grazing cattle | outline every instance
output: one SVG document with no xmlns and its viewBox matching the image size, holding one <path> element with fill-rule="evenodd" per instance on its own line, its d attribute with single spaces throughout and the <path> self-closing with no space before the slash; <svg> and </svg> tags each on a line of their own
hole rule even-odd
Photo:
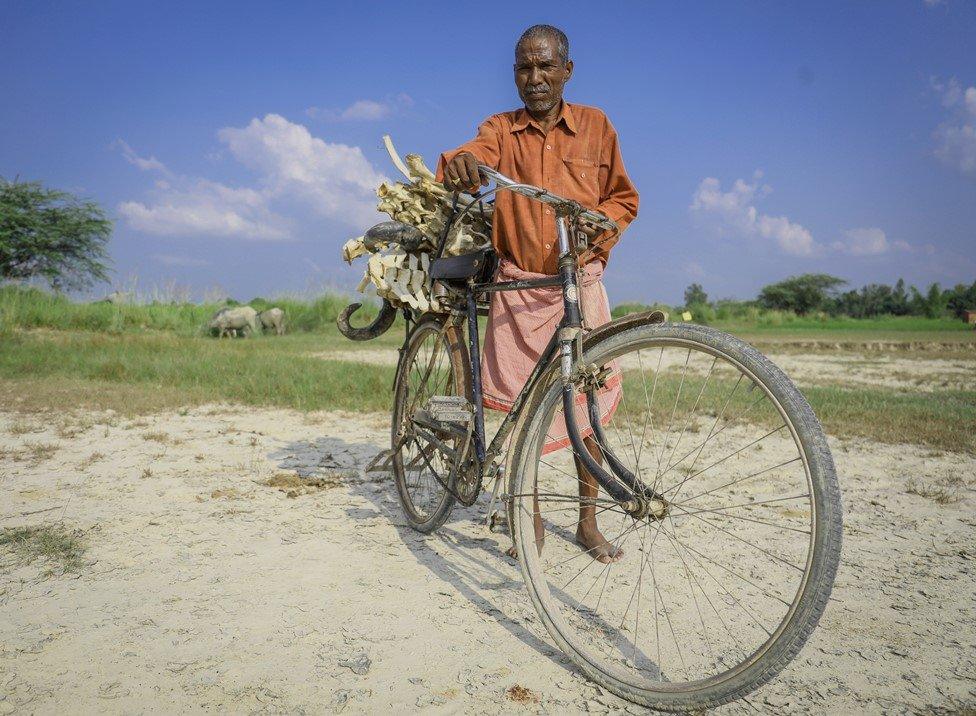
<svg viewBox="0 0 976 716">
<path fill-rule="evenodd" d="M 238 331 L 242 332 L 246 331 L 252 336 L 257 334 L 259 323 L 257 311 L 249 306 L 237 306 L 222 309 L 215 313 L 208 325 L 209 330 L 217 332 L 218 338 L 227 335 L 237 335 Z"/>
<path fill-rule="evenodd" d="M 280 308 L 276 307 L 272 307 L 258 314 L 259 321 L 265 331 L 273 329 L 275 335 L 283 335 L 285 331 L 284 322 L 284 311 Z"/>
</svg>

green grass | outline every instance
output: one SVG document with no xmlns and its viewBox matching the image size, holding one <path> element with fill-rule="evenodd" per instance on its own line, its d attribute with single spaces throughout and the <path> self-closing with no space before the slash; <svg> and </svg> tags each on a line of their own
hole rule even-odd
<svg viewBox="0 0 976 716">
<path fill-rule="evenodd" d="M 110 335 L 80 332 L 17 333 L 6 338 L 0 348 L 0 375 L 7 379 L 0 392 L 8 406 L 17 408 L 16 395 L 22 395 L 20 409 L 41 408 L 42 404 L 60 395 L 59 408 L 98 407 L 137 413 L 167 407 L 217 402 L 295 408 L 300 410 L 339 409 L 366 411 L 388 411 L 394 368 L 324 360 L 306 353 L 335 346 L 309 336 L 220 341 L 210 338 L 159 333 Z M 16 382 L 29 381 L 32 392 L 17 389 Z"/>
<path fill-rule="evenodd" d="M 976 391 L 951 391 L 906 393 L 897 390 L 864 388 L 850 389 L 838 386 L 801 386 L 801 390 L 828 434 L 837 437 L 861 437 L 892 444 L 920 444 L 955 452 L 976 453 L 976 434 L 964 427 L 976 425 Z M 648 391 L 654 390 L 654 399 L 648 402 L 639 371 L 626 371 L 624 375 L 624 398 L 619 410 L 620 415 L 634 418 L 641 415 L 645 405 L 651 401 L 653 424 L 661 426 L 673 421 L 677 431 L 690 422 L 696 422 L 707 430 L 718 415 L 722 414 L 722 424 L 740 416 L 742 421 L 774 428 L 783 421 L 770 403 L 758 391 L 748 392 L 746 384 L 735 388 L 735 379 L 712 377 L 702 393 L 703 376 L 686 376 L 683 382 L 678 372 L 661 372 L 655 388 L 647 375 Z"/>
<path fill-rule="evenodd" d="M 919 343 L 933 343 L 933 348 L 944 349 L 948 344 L 967 350 L 976 347 L 976 331 L 960 320 L 952 318 L 933 319 L 916 316 L 883 316 L 857 319 L 844 316 L 831 316 L 822 313 L 800 316 L 790 312 L 762 309 L 754 306 L 738 307 L 734 310 L 728 310 L 720 306 L 717 310 L 708 306 L 706 315 L 692 311 L 692 322 L 705 324 L 737 336 L 758 346 L 779 346 L 792 343 L 803 344 L 803 349 L 809 349 L 813 343 L 829 350 L 838 345 L 854 348 L 859 344 L 872 344 L 876 348 L 916 348 Z M 615 318 L 634 312 L 655 308 L 667 311 L 672 321 L 682 321 L 680 309 L 658 304 L 625 303 L 614 307 L 611 315 Z"/>
<path fill-rule="evenodd" d="M 157 333 L 110 335 L 81 332 L 20 333 L 5 340 L 0 349 L 0 406 L 21 411 L 84 407 L 116 410 L 132 414 L 210 403 L 223 403 L 308 410 L 329 409 L 389 413 L 394 367 L 321 359 L 311 354 L 353 346 L 340 336 L 303 335 L 235 341 Z M 829 434 L 841 437 L 861 436 L 885 442 L 922 444 L 953 451 L 976 452 L 973 434 L 962 427 L 976 425 L 976 392 L 951 391 L 908 393 L 897 390 L 806 385 L 801 387 Z M 662 421 L 676 394 L 678 377 L 665 372 L 659 382 L 655 403 Z M 713 378 L 700 406 L 721 405 L 732 384 Z M 696 379 L 687 378 L 677 416 L 687 415 L 700 387 Z M 746 393 L 740 391 L 728 409 L 730 415 L 748 406 Z M 761 423 L 776 419 L 755 409 L 748 416 L 751 422 Z M 625 394 L 637 395 L 643 391 L 629 379 Z"/>
<path fill-rule="evenodd" d="M 972 327 L 957 319 L 943 318 L 934 319 L 914 316 L 886 316 L 871 318 L 852 318 L 845 316 L 798 316 L 788 313 L 771 311 L 754 321 L 745 321 L 733 319 L 713 321 L 709 324 L 724 329 L 746 329 L 758 331 L 788 329 L 792 331 L 850 331 L 855 332 L 866 331 L 891 333 L 944 331 L 955 332 L 972 332 Z"/>
<path fill-rule="evenodd" d="M 888 443 L 920 444 L 958 452 L 976 453 L 976 436 L 971 429 L 976 424 L 976 392 L 945 391 L 930 393 L 908 393 L 892 390 L 860 388 L 853 390 L 830 386 L 809 386 L 802 389 L 828 434 L 844 437 L 863 437 Z"/>
<path fill-rule="evenodd" d="M 74 302 L 65 297 L 37 289 L 14 286 L 0 286 L 0 335 L 19 329 L 83 330 L 112 333 L 155 331 L 175 332 L 184 335 L 203 334 L 207 323 L 214 313 L 227 305 L 223 303 L 181 303 L 113 304 L 105 302 Z M 285 310 L 287 330 L 291 332 L 322 332 L 334 329 L 336 318 L 341 310 L 354 299 L 336 294 L 327 294 L 310 301 L 283 298 L 270 301 L 258 298 L 250 302 L 258 311 L 273 305 Z M 376 315 L 377 305 L 367 301 L 355 317 L 358 322 L 365 323 Z"/>
<path fill-rule="evenodd" d="M 362 349 L 388 351 L 392 361 L 402 338 L 402 324 L 374 341 L 362 345 L 345 340 L 334 327 L 335 316 L 350 299 L 328 295 L 311 302 L 274 301 L 288 312 L 289 336 L 220 341 L 202 334 L 202 327 L 218 305 L 173 304 L 125 305 L 75 303 L 41 291 L 7 286 L 0 288 L 0 408 L 21 411 L 82 408 L 109 409 L 132 414 L 218 402 L 305 410 L 338 409 L 365 412 L 389 412 L 394 367 L 321 358 L 324 353 Z M 862 436 L 883 441 L 918 443 L 949 450 L 976 451 L 969 426 L 976 425 L 976 392 L 908 393 L 896 390 L 803 385 L 804 391 L 829 433 L 839 436 Z M 768 311 L 749 320 L 715 321 L 716 326 L 759 344 L 789 350 L 790 341 L 797 341 L 796 350 L 808 350 L 809 341 L 822 342 L 826 351 L 834 345 L 862 341 L 920 341 L 937 347 L 942 340 L 959 346 L 958 356 L 970 358 L 975 334 L 960 322 L 903 317 L 858 320 L 842 318 L 780 316 Z M 660 387 L 664 395 L 675 388 L 665 379 Z M 268 303 L 258 299 L 253 302 L 259 309 Z M 370 320 L 368 310 L 359 322 Z"/>
<path fill-rule="evenodd" d="M 10 551 L 23 563 L 30 563 L 38 559 L 45 559 L 53 569 L 57 566 L 59 573 L 79 571 L 83 564 L 82 558 L 85 550 L 85 544 L 79 533 L 60 526 L 43 526 L 10 528 L 0 531 L 0 546 Z"/>
<path fill-rule="evenodd" d="M 176 332 L 185 335 L 201 334 L 210 317 L 227 304 L 158 302 L 139 304 L 112 304 L 104 302 L 79 302 L 35 288 L 8 285 L 0 287 L 0 334 L 22 329 L 82 330 L 113 333 L 156 331 Z M 932 319 L 910 316 L 888 316 L 866 319 L 821 315 L 800 316 L 787 312 L 749 308 L 735 313 L 709 309 L 709 315 L 693 315 L 693 321 L 706 323 L 735 334 L 764 335 L 795 334 L 804 338 L 849 340 L 851 336 L 879 339 L 884 335 L 901 339 L 910 334 L 919 334 L 922 340 L 937 340 L 935 333 L 945 334 L 953 340 L 976 340 L 976 332 L 961 321 L 948 318 Z M 288 332 L 327 332 L 333 330 L 338 313 L 351 301 L 365 302 L 356 317 L 357 324 L 366 323 L 376 315 L 377 302 L 336 294 L 326 294 L 315 299 L 304 301 L 290 298 L 252 299 L 249 303 L 259 311 L 272 305 L 284 308 Z M 669 306 L 626 303 L 615 306 L 611 314 L 616 318 L 635 311 L 659 308 L 668 312 L 674 320 L 680 320 L 680 312 Z"/>
</svg>

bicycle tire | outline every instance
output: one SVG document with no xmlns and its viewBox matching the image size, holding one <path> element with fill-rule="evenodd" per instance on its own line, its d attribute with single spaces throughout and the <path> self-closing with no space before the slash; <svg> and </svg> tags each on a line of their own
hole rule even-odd
<svg viewBox="0 0 976 716">
<path fill-rule="evenodd" d="M 408 523 L 413 529 L 426 534 L 434 532 L 447 521 L 457 500 L 452 492 L 454 485 L 448 483 L 449 490 L 440 485 L 441 497 L 435 508 L 426 514 L 420 513 L 411 496 L 403 456 L 405 444 L 398 446 L 410 387 L 410 373 L 423 343 L 441 332 L 445 318 L 431 315 L 420 320 L 414 327 L 398 364 L 394 387 L 394 404 L 392 413 L 391 440 L 393 450 L 392 463 L 394 479 L 399 499 Z M 456 326 L 447 326 L 443 334 L 443 339 L 446 343 L 454 384 L 453 391 L 468 396 L 470 392 L 470 366 L 466 347 Z"/>
<path fill-rule="evenodd" d="M 556 643 L 591 679 L 624 699 L 658 710 L 682 712 L 711 708 L 743 697 L 775 677 L 796 656 L 816 626 L 826 606 L 839 563 L 841 547 L 842 503 L 835 468 L 823 429 L 805 398 L 782 371 L 755 349 L 739 339 L 707 327 L 688 324 L 644 325 L 612 335 L 587 349 L 583 361 L 600 365 L 602 357 L 631 347 L 673 340 L 702 346 L 742 366 L 783 411 L 795 439 L 802 450 L 812 490 L 815 519 L 811 534 L 807 574 L 792 608 L 758 656 L 685 690 L 638 687 L 607 664 L 595 663 L 578 644 L 550 594 L 536 550 L 530 515 L 518 514 L 513 527 L 526 589 L 540 617 Z M 532 490 L 541 446 L 541 435 L 547 428 L 540 424 L 559 401 L 561 384 L 552 374 L 536 390 L 527 403 L 526 414 L 509 453 L 511 495 L 526 495 Z"/>
</svg>

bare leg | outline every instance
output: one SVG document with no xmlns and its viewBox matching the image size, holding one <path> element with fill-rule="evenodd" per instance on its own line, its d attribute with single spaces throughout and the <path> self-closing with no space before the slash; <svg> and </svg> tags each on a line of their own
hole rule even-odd
<svg viewBox="0 0 976 716">
<path fill-rule="evenodd" d="M 602 563 L 618 562 L 624 554 L 623 550 L 610 544 L 598 527 L 595 514 L 596 509 L 594 504 L 583 505 L 581 500 L 576 536 L 577 541 L 593 558 Z M 574 457 L 579 479 L 579 494 L 581 498 L 594 498 L 598 496 L 599 485 L 583 466 L 578 458 Z M 534 527 L 537 548 L 541 556 L 544 540 L 544 530 L 536 494 L 534 501 Z M 597 463 L 602 464 L 602 454 L 594 438 L 591 436 L 584 438 L 584 444 L 590 454 Z M 510 557 L 518 559 L 517 549 L 514 545 L 505 552 Z"/>
<path fill-rule="evenodd" d="M 585 504 L 581 501 L 579 513 L 580 517 L 576 535 L 577 542 L 597 560 L 602 563 L 617 562 L 623 555 L 623 550 L 610 544 L 598 528 L 595 513 L 595 504 Z M 585 468 L 579 459 L 574 456 L 579 480 L 579 493 L 581 498 L 594 498 L 598 496 L 599 486 L 595 479 Z M 602 464 L 602 454 L 593 436 L 584 437 L 584 443 L 591 456 L 598 464 Z"/>
</svg>

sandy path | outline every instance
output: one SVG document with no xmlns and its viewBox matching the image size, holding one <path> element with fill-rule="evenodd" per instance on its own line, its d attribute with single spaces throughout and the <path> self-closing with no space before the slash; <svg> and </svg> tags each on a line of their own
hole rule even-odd
<svg viewBox="0 0 976 716">
<path fill-rule="evenodd" d="M 40 424 L 30 433 L 21 416 L 0 413 L 0 515 L 5 527 L 58 521 L 87 532 L 89 563 L 78 576 L 44 577 L 44 565 L 21 566 L 0 555 L 0 713 L 196 711 L 351 713 L 425 708 L 435 713 L 637 709 L 589 685 L 553 646 L 524 594 L 517 565 L 500 554 L 506 540 L 478 525 L 479 509 L 458 510 L 437 536 L 425 537 L 405 527 L 392 486 L 384 475 L 363 476 L 360 468 L 387 441 L 386 417 L 215 408 L 86 426 L 68 440 Z M 960 502 L 944 506 L 904 491 L 909 477 L 972 479 L 976 457 L 857 441 L 834 441 L 847 509 L 844 559 L 834 596 L 818 631 L 785 673 L 746 702 L 723 708 L 722 713 L 851 712 L 899 713 L 927 707 L 976 702 L 976 498 L 966 489 Z M 260 483 L 279 474 L 317 477 L 337 486 L 294 496 Z M 521 707 L 507 699 L 506 690 L 516 684 L 529 688 L 542 702 Z M 52 445 L 53 449 L 30 455 L 29 445 Z"/>
<path fill-rule="evenodd" d="M 799 385 L 841 385 L 851 387 L 876 387 L 917 391 L 954 390 L 976 390 L 976 353 L 970 358 L 921 358 L 897 354 L 845 352 L 841 351 L 806 353 L 790 352 L 769 352 L 767 356 Z M 388 349 L 362 348 L 321 352 L 310 354 L 326 360 L 338 360 L 367 363 L 374 365 L 396 365 L 397 353 Z M 678 350 L 665 351 L 662 369 L 681 370 L 685 357 Z M 707 361 L 689 368 L 700 373 L 707 371 Z M 638 369 L 635 359 L 623 368 Z M 655 364 L 656 352 L 645 366 Z"/>
</svg>

